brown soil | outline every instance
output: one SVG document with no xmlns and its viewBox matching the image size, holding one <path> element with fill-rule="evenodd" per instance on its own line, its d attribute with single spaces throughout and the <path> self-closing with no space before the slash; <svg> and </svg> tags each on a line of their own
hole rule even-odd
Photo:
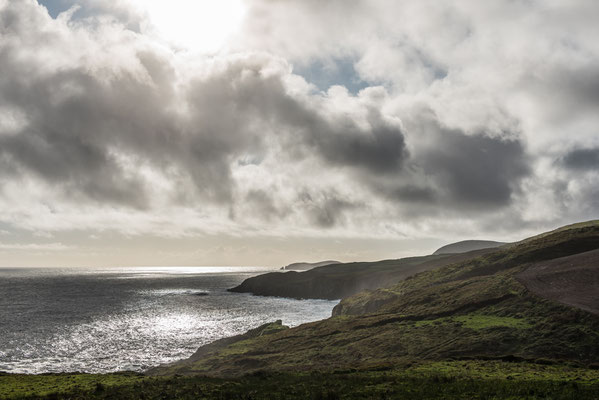
<svg viewBox="0 0 599 400">
<path fill-rule="evenodd" d="M 578 254 L 555 259 L 534 264 L 515 277 L 532 292 L 542 297 L 586 310 L 599 315 L 599 249 Z"/>
</svg>

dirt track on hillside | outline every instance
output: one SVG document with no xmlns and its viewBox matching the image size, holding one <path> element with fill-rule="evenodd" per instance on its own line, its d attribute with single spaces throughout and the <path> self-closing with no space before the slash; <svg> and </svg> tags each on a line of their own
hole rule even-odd
<svg viewBox="0 0 599 400">
<path fill-rule="evenodd" d="M 599 249 L 534 264 L 523 272 L 515 277 L 532 292 L 542 297 L 586 310 L 599 315 Z"/>
</svg>

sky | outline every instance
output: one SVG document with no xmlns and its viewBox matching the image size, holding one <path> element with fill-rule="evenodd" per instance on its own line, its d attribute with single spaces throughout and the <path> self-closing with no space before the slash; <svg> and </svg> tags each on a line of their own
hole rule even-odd
<svg viewBox="0 0 599 400">
<path fill-rule="evenodd" d="M 311 0 L 171 0 L 0 0 L 0 266 L 241 265 L 284 265 L 295 261 L 372 260 L 426 254 L 445 244 L 464 239 L 513 241 L 570 223 L 599 217 L 599 3 L 594 0 L 459 0 L 449 1 L 415 0 L 323 1 Z"/>
</svg>

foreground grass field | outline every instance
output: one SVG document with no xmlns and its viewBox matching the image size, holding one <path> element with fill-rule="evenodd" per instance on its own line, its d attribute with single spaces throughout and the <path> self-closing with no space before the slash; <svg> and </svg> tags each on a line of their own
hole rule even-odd
<svg viewBox="0 0 599 400">
<path fill-rule="evenodd" d="M 548 365 L 519 362 L 465 360 L 407 364 L 403 366 L 381 366 L 371 370 L 296 373 L 258 373 L 234 379 L 223 379 L 191 376 L 151 377 L 130 373 L 103 375 L 72 374 L 56 375 L 0 375 L 0 399 L 7 399 L 265 399 L 574 399 L 599 399 L 599 370 L 584 368 L 568 365 Z"/>
</svg>

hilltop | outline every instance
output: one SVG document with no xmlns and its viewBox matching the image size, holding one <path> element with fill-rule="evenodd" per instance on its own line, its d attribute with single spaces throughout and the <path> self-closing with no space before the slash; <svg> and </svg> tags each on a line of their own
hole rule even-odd
<svg viewBox="0 0 599 400">
<path fill-rule="evenodd" d="M 300 262 L 289 264 L 281 268 L 281 270 L 291 270 L 300 271 L 312 269 L 318 267 L 334 264 L 339 264 L 339 261 L 331 260 L 325 260 L 327 261 L 313 262 L 314 263 L 306 262 Z"/>
<path fill-rule="evenodd" d="M 499 247 L 507 244 L 506 242 L 502 242 L 483 240 L 466 240 L 446 245 L 436 250 L 432 255 L 448 254 L 452 254 L 463 253 L 472 251 L 477 250 L 493 248 Z"/>
</svg>

